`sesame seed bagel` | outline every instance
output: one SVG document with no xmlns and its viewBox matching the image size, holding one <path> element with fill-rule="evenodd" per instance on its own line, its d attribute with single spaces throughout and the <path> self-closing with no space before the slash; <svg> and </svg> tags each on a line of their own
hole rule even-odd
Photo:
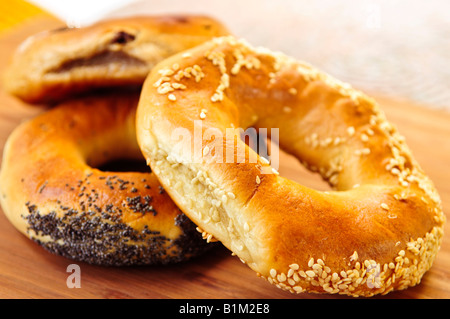
<svg viewBox="0 0 450 319">
<path fill-rule="evenodd" d="M 18 230 L 51 252 L 76 260 L 94 264 L 112 266 L 163 264 L 185 261 L 204 252 L 211 247 L 202 238 L 195 225 L 181 212 L 161 186 L 156 177 L 147 166 L 136 142 L 135 127 L 135 112 L 138 100 L 138 95 L 109 95 L 80 99 L 66 102 L 18 126 L 9 137 L 5 146 L 0 174 L 0 197 L 3 210 L 7 217 Z M 112 162 L 119 160 L 142 160 L 145 170 L 126 171 Z"/>
<path fill-rule="evenodd" d="M 445 219 L 439 197 L 432 183 L 414 159 L 404 140 L 388 121 L 375 101 L 362 93 L 307 64 L 263 48 L 253 48 L 243 40 L 223 36 L 182 53 L 171 57 L 156 66 L 145 82 L 137 110 L 137 130 L 138 142 L 153 171 L 182 211 L 206 233 L 220 241 L 261 277 L 283 289 L 293 292 L 336 293 L 354 296 L 372 296 L 416 285 L 431 266 L 440 247 Z M 334 189 L 328 192 L 315 190 L 280 176 L 265 158 L 259 156 L 239 138 L 239 128 L 263 129 L 278 128 L 280 148 L 293 155 L 308 168 L 320 174 Z"/>
<path fill-rule="evenodd" d="M 8 92 L 30 103 L 52 103 L 80 93 L 106 87 L 140 86 L 153 65 L 170 55 L 195 46 L 215 37 L 229 34 L 225 27 L 217 21 L 206 16 L 169 15 L 165 16 L 140 16 L 107 20 L 82 28 L 62 28 L 40 33 L 29 38 L 19 47 L 6 71 L 4 85 Z"/>
</svg>

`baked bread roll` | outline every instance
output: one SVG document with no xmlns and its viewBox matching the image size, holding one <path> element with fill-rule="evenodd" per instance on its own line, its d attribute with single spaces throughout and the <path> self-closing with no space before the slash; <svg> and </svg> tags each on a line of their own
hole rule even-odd
<svg viewBox="0 0 450 319">
<path fill-rule="evenodd" d="M 19 231 L 51 252 L 72 259 L 98 265 L 117 266 L 166 264 L 184 261 L 203 253 L 212 246 L 204 241 L 194 225 L 177 207 L 148 168 L 129 172 L 120 167 L 112 172 L 110 163 L 119 160 L 137 160 L 146 165 L 136 141 L 135 128 L 135 112 L 139 95 L 120 95 L 110 94 L 106 96 L 91 97 L 66 102 L 18 126 L 9 137 L 5 146 L 0 174 L 0 202 L 6 216 Z"/>
<path fill-rule="evenodd" d="M 140 86 L 153 65 L 172 54 L 191 48 L 214 37 L 229 34 L 225 27 L 216 20 L 204 16 L 174 15 L 132 17 L 102 21 L 90 26 L 81 28 L 64 28 L 40 33 L 29 38 L 18 48 L 9 67 L 5 72 L 4 86 L 8 92 L 29 103 L 52 103 L 84 92 L 107 87 Z"/>
<path fill-rule="evenodd" d="M 254 48 L 245 41 L 223 36 L 163 61 L 152 70 L 143 87 L 137 113 L 137 130 L 138 142 L 154 173 L 183 212 L 206 233 L 220 241 L 260 276 L 276 286 L 294 293 L 303 292 L 342 294 L 353 296 L 372 296 L 417 285 L 426 271 L 431 267 L 441 244 L 445 219 L 439 196 L 431 181 L 415 160 L 404 139 L 386 118 L 376 101 L 364 94 L 305 63 L 263 48 Z M 240 139 L 240 129 L 266 129 L 269 134 L 278 128 L 280 148 L 294 156 L 311 170 L 319 173 L 335 190 L 328 192 L 315 190 L 280 176 L 267 160 L 259 156 Z"/>
</svg>

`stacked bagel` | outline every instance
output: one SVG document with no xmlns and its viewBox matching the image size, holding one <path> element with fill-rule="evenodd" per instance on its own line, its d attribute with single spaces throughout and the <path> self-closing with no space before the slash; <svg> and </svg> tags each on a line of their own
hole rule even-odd
<svg viewBox="0 0 450 319">
<path fill-rule="evenodd" d="M 146 165 L 137 143 L 135 128 L 135 114 L 142 82 L 154 65 L 173 54 L 188 49 L 217 36 L 228 34 L 224 26 L 212 19 L 201 16 L 163 16 L 159 17 L 136 17 L 106 21 L 81 29 L 64 28 L 41 33 L 26 40 L 18 49 L 6 74 L 5 88 L 12 94 L 29 103 L 49 104 L 55 107 L 17 127 L 8 139 L 4 150 L 0 180 L 2 206 L 5 214 L 17 229 L 49 251 L 76 260 L 94 264 L 111 266 L 164 264 L 185 261 L 206 251 L 210 246 L 202 238 L 196 227 L 173 202 L 156 177 Z"/>
<path fill-rule="evenodd" d="M 293 292 L 336 293 L 354 296 L 372 296 L 417 285 L 434 260 L 441 244 L 445 219 L 438 193 L 393 125 L 388 122 L 375 100 L 305 63 L 267 49 L 254 47 L 245 41 L 229 35 L 225 28 L 213 20 L 202 17 L 160 17 L 109 21 L 81 30 L 62 30 L 35 37 L 21 47 L 9 71 L 9 91 L 29 103 L 58 101 L 97 90 L 97 95 L 69 101 L 19 127 L 10 137 L 5 148 L 0 178 L 2 207 L 10 220 L 18 229 L 51 251 L 76 259 L 102 264 L 149 264 L 181 261 L 203 252 L 211 241 L 220 241 L 261 277 L 280 288 Z M 334 189 L 330 192 L 320 192 L 281 177 L 266 158 L 261 157 L 238 137 L 240 129 L 250 127 L 258 129 L 279 128 L 280 147 L 294 156 L 310 170 L 318 172 Z M 112 159 L 123 157 L 144 157 L 152 173 L 106 173 L 95 168 Z M 135 91 L 120 95 L 112 94 L 110 88 Z M 174 131 L 186 133 L 181 146 Z M 28 72 L 22 70 L 24 61 L 29 62 Z M 201 139 L 195 139 L 199 124 Z"/>
</svg>

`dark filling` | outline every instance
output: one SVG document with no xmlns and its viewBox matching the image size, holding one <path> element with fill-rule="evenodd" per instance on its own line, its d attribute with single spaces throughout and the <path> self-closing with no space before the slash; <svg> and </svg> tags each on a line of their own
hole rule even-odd
<svg viewBox="0 0 450 319">
<path fill-rule="evenodd" d="M 126 32 L 122 31 L 118 32 L 111 42 L 113 44 L 121 44 L 123 45 L 129 42 L 134 41 L 135 37 L 135 36 Z"/>
<path fill-rule="evenodd" d="M 51 73 L 60 73 L 67 72 L 75 68 L 87 67 L 104 66 L 106 67 L 110 64 L 124 64 L 134 66 L 139 66 L 146 67 L 146 62 L 135 57 L 129 55 L 121 51 L 103 51 L 105 52 L 98 53 L 88 58 L 81 58 L 68 61 L 64 63 L 58 67 L 49 71 Z"/>
<path fill-rule="evenodd" d="M 72 29 L 66 26 L 62 26 L 64 27 L 60 27 L 55 29 L 50 30 L 50 32 L 55 33 L 64 32 L 69 30 Z"/>
</svg>

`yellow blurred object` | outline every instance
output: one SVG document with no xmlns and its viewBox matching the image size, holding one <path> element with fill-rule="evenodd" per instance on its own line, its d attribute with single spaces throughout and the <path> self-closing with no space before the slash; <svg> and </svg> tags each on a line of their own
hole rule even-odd
<svg viewBox="0 0 450 319">
<path fill-rule="evenodd" d="M 51 14 L 40 8 L 26 1 L 20 0 L 0 0 L 0 33 L 31 18 L 39 15 L 43 15 L 52 16 Z"/>
</svg>

